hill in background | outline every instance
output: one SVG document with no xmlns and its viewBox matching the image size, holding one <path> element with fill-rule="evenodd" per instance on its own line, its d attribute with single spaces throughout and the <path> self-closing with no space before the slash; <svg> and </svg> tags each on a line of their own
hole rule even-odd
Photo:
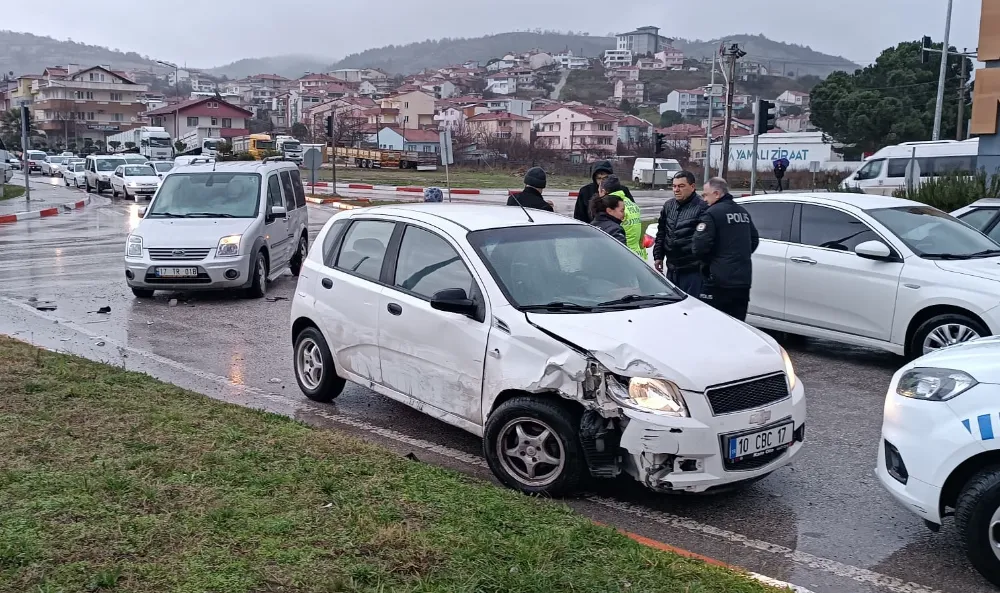
<svg viewBox="0 0 1000 593">
<path fill-rule="evenodd" d="M 5 30 L 0 30 L 0 76 L 13 72 L 15 76 L 27 74 L 41 74 L 45 67 L 59 65 L 76 64 L 89 66 L 107 64 L 116 69 L 147 68 L 157 65 L 147 57 L 134 52 L 123 52 L 103 47 L 80 43 L 69 40 L 57 40 L 53 38 Z"/>
<path fill-rule="evenodd" d="M 272 57 L 242 59 L 229 64 L 204 70 L 208 75 L 225 76 L 231 79 L 238 79 L 257 74 L 275 74 L 293 79 L 300 77 L 309 72 L 314 73 L 327 71 L 330 59 L 303 55 L 285 55 Z"/>
</svg>

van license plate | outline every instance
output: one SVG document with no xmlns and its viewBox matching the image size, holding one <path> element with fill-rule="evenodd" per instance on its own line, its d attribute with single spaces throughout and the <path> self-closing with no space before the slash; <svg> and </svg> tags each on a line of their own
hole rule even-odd
<svg viewBox="0 0 1000 593">
<path fill-rule="evenodd" d="M 155 277 L 166 278 L 181 278 L 198 277 L 198 269 L 194 267 L 159 267 L 155 269 Z"/>
<path fill-rule="evenodd" d="M 794 424 L 790 422 L 789 423 L 772 427 L 758 432 L 736 436 L 729 438 L 727 456 L 730 460 L 734 460 L 746 457 L 750 457 L 784 448 L 793 442 Z"/>
</svg>

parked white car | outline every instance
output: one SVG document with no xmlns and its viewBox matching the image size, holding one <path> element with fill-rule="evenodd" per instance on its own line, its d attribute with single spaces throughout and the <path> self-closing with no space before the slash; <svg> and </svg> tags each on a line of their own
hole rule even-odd
<svg viewBox="0 0 1000 593">
<path fill-rule="evenodd" d="M 120 165 L 115 170 L 110 180 L 113 198 L 121 194 L 127 199 L 132 198 L 138 203 L 143 196 L 150 198 L 155 194 L 160 184 L 160 179 L 153 168 L 147 164 L 140 165 Z"/>
<path fill-rule="evenodd" d="M 62 176 L 66 186 L 71 186 L 77 188 L 85 187 L 86 182 L 86 171 L 85 162 L 81 160 L 79 161 L 70 163 L 66 165 L 62 172 Z"/>
<path fill-rule="evenodd" d="M 41 162 L 41 174 L 51 176 L 56 176 L 60 175 L 61 167 L 68 161 L 69 157 L 57 156 L 47 156 L 44 161 Z"/>
<path fill-rule="evenodd" d="M 994 240 L 1000 243 L 1000 198 L 985 198 L 951 212 L 952 215 L 979 230 Z"/>
<path fill-rule="evenodd" d="M 877 460 L 877 474 L 884 487 L 906 508 L 924 519 L 933 531 L 939 530 L 948 509 L 953 509 L 957 531 L 972 564 L 991 582 L 1000 587 L 1000 421 L 1000 337 L 979 339 L 939 350 L 912 361 L 894 374 L 886 397 L 882 433 Z"/>
<path fill-rule="evenodd" d="M 147 164 L 152 167 L 153 167 L 156 172 L 158 177 L 162 180 L 165 174 L 174 168 L 175 164 L 171 161 L 149 161 Z"/>
<path fill-rule="evenodd" d="M 612 478 L 625 472 L 655 491 L 699 492 L 751 482 L 792 461 L 801 452 L 806 414 L 804 391 L 784 350 L 770 337 L 678 291 L 622 245 L 598 229 L 557 214 L 499 206 L 456 204 L 415 204 L 342 211 L 326 222 L 307 258 L 292 300 L 291 326 L 294 369 L 301 391 L 313 401 L 329 402 L 340 394 L 349 380 L 483 438 L 485 458 L 502 483 L 527 493 L 557 494 L 572 491 L 585 476 Z"/>
<path fill-rule="evenodd" d="M 886 350 L 913 358 L 945 346 L 1000 332 L 1000 244 L 944 212 L 916 202 L 883 196 L 847 193 L 797 194 L 736 198 L 749 213 L 760 235 L 760 245 L 753 255 L 753 281 L 747 323 L 761 328 Z M 657 224 L 649 226 L 646 234 L 655 237 Z"/>
</svg>

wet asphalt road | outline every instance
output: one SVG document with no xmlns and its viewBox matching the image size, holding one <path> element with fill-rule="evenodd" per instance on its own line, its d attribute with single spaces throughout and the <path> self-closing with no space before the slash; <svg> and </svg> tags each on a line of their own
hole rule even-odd
<svg viewBox="0 0 1000 593">
<path fill-rule="evenodd" d="M 286 275 L 270 286 L 268 300 L 244 300 L 238 297 L 157 293 L 156 300 L 134 300 L 123 279 L 124 236 L 138 221 L 137 206 L 107 198 L 83 210 L 44 219 L 0 225 L 0 332 L 44 346 L 118 364 L 230 401 L 272 410 L 321 426 L 350 431 L 402 453 L 413 452 L 423 461 L 435 462 L 490 479 L 480 455 L 480 440 L 355 385 L 329 406 L 310 403 L 298 392 L 291 366 L 289 310 L 295 279 Z M 739 493 L 703 497 L 654 495 L 624 479 L 596 486 L 594 492 L 566 502 L 599 521 L 822 593 L 916 592 L 983 593 L 994 591 L 969 565 L 957 546 L 951 524 L 934 535 L 914 516 L 894 504 L 877 483 L 874 470 L 884 391 L 893 372 L 903 361 L 893 355 L 800 338 L 786 343 L 808 393 L 807 447 L 796 463 Z M 335 210 L 311 206 L 310 225 L 314 235 Z M 34 307 L 40 303 L 55 304 L 56 310 L 42 313 Z M 706 364 L 726 352 L 705 353 Z M 95 313 L 102 306 L 111 306 L 110 314 Z"/>
</svg>

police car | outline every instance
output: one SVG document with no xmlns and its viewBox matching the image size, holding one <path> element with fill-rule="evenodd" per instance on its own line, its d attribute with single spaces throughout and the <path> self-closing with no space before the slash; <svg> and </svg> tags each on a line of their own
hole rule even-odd
<svg viewBox="0 0 1000 593">
<path fill-rule="evenodd" d="M 945 516 L 954 515 L 956 527 L 971 563 L 991 582 L 1000 586 L 1000 336 L 974 340 L 940 349 L 917 359 L 897 371 L 890 384 L 885 404 L 882 434 L 877 461 L 877 474 L 884 487 L 904 506 L 921 517 L 934 532 L 939 529 Z"/>
</svg>

